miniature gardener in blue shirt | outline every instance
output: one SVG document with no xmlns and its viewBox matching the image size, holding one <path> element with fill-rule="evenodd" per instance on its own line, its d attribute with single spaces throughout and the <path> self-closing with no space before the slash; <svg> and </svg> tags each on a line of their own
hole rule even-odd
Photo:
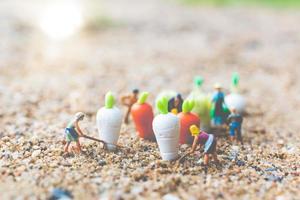
<svg viewBox="0 0 300 200">
<path fill-rule="evenodd" d="M 241 142 L 242 146 L 243 144 L 242 136 L 241 134 L 241 130 L 243 119 L 243 117 L 239 114 L 235 108 L 232 108 L 231 110 L 231 114 L 229 115 L 227 119 L 227 123 L 229 124 L 229 132 L 231 141 L 233 142 L 236 137 L 237 142 L 238 141 Z"/>
<path fill-rule="evenodd" d="M 224 108 L 225 105 L 224 100 L 224 94 L 222 91 L 222 87 L 217 82 L 214 87 L 216 91 L 214 93 L 212 97 L 212 101 L 213 105 L 212 116 L 214 125 L 219 126 L 223 125 L 225 121 L 226 117 L 226 114 Z"/>
<path fill-rule="evenodd" d="M 81 146 L 79 141 L 79 137 L 85 136 L 84 135 L 81 130 L 79 126 L 79 121 L 81 121 L 83 120 L 85 115 L 81 112 L 79 112 L 75 114 L 75 116 L 70 122 L 65 129 L 65 133 L 66 141 L 67 142 L 64 148 L 65 153 L 66 152 L 69 152 L 69 146 L 71 143 L 72 142 L 76 142 L 77 148 L 77 152 L 81 152 Z"/>
</svg>

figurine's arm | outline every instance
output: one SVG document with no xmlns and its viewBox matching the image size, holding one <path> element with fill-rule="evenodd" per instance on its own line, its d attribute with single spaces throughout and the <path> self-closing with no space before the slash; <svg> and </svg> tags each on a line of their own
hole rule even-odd
<svg viewBox="0 0 300 200">
<path fill-rule="evenodd" d="M 126 96 L 122 96 L 121 99 L 121 103 L 124 105 L 129 106 L 128 99 L 129 101 L 131 97 L 128 95 Z"/>
<path fill-rule="evenodd" d="M 194 136 L 194 139 L 192 147 L 191 152 L 192 153 L 196 150 L 198 137 L 196 136 Z"/>
<path fill-rule="evenodd" d="M 79 136 L 83 136 L 84 135 L 79 126 L 78 122 L 75 122 L 75 127 L 79 135 Z"/>
<path fill-rule="evenodd" d="M 232 116 L 230 114 L 227 118 L 226 123 L 229 124 L 230 124 Z"/>
</svg>

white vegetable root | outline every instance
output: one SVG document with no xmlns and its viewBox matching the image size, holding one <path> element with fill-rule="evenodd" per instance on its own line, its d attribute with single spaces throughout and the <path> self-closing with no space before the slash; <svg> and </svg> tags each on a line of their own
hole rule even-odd
<svg viewBox="0 0 300 200">
<path fill-rule="evenodd" d="M 112 151 L 116 149 L 116 147 L 120 133 L 121 126 L 122 122 L 122 114 L 120 110 L 116 107 L 114 105 L 115 100 L 110 91 L 106 94 L 105 101 L 105 107 L 103 107 L 98 110 L 96 119 L 97 121 L 97 126 L 100 139 L 107 143 L 107 148 Z"/>
</svg>

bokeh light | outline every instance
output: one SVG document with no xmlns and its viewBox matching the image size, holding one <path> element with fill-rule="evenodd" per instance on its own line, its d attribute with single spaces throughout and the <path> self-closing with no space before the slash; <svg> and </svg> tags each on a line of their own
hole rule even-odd
<svg viewBox="0 0 300 200">
<path fill-rule="evenodd" d="M 49 38 L 57 40 L 65 39 L 69 37 L 78 32 L 83 22 L 82 12 L 80 2 L 76 1 L 70 1 L 62 1 L 51 3 L 41 12 L 40 17 L 39 25 L 42 30 Z"/>
</svg>

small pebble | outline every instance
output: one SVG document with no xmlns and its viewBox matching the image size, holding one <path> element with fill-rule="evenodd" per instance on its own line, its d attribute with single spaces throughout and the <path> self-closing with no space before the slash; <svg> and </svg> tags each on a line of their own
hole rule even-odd
<svg viewBox="0 0 300 200">
<path fill-rule="evenodd" d="M 180 200 L 180 198 L 173 194 L 167 194 L 165 195 L 164 195 L 162 199 L 165 200 Z"/>
<path fill-rule="evenodd" d="M 36 158 L 41 154 L 41 150 L 37 150 L 33 151 L 32 155 L 30 155 L 34 158 Z"/>
<path fill-rule="evenodd" d="M 62 189 L 58 188 L 56 188 L 52 190 L 51 195 L 49 199 L 52 200 L 69 200 L 73 199 L 73 197 L 71 193 L 67 190 Z"/>
</svg>

